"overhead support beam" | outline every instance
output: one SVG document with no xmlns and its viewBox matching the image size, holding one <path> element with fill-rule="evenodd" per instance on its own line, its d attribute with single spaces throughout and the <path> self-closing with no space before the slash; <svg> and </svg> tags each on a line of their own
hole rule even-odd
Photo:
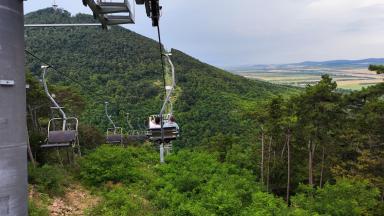
<svg viewBox="0 0 384 216">
<path fill-rule="evenodd" d="M 99 23 L 71 23 L 67 24 L 24 24 L 24 27 L 75 27 L 79 26 L 81 27 L 88 26 L 92 27 L 93 26 L 101 26 L 101 24 Z"/>
</svg>

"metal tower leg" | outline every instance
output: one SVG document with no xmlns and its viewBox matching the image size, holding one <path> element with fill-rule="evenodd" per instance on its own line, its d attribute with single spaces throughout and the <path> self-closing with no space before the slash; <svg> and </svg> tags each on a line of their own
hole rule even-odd
<svg viewBox="0 0 384 216">
<path fill-rule="evenodd" d="M 26 119 L 26 97 L 24 47 L 24 29 L 23 0 L 0 0 L 0 215 L 19 216 L 27 216 L 27 210 L 28 185 L 27 180 L 27 152 Z"/>
<path fill-rule="evenodd" d="M 164 163 L 165 162 L 164 159 L 164 145 L 162 142 L 160 145 L 160 163 Z"/>
</svg>

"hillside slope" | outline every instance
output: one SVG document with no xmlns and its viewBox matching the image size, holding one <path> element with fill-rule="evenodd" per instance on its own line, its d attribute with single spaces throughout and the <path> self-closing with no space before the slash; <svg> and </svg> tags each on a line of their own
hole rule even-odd
<svg viewBox="0 0 384 216">
<path fill-rule="evenodd" d="M 82 87 L 57 73 L 51 73 L 50 81 L 56 83 L 72 86 L 80 90 L 87 100 L 87 107 L 85 113 L 76 113 L 80 118 L 81 122 L 95 125 L 104 130 L 109 125 L 103 111 L 104 101 L 109 101 L 112 114 L 118 125 L 125 127 L 126 123 L 124 116 L 127 111 L 133 115 L 132 122 L 136 128 L 145 127 L 144 123 L 148 115 L 158 113 L 162 102 L 162 75 L 157 42 L 121 27 L 113 27 L 109 32 L 93 27 L 71 27 L 67 28 L 28 28 L 25 33 L 27 49 L 31 51 L 56 67 L 63 73 L 82 84 Z M 203 63 L 177 50 L 173 50 L 173 60 L 176 66 L 177 78 L 177 84 L 180 89 L 180 95 L 175 106 L 176 116 L 182 127 L 182 139 L 177 143 L 182 146 L 192 146 L 209 143 L 209 139 L 219 134 L 231 134 L 241 138 L 241 140 L 254 140 L 252 133 L 256 125 L 251 121 L 246 119 L 247 112 L 252 112 L 264 99 L 283 92 L 291 91 L 290 88 L 257 81 L 249 80 Z M 62 10 L 45 9 L 25 15 L 26 23 L 47 23 L 94 22 L 91 16 L 81 14 L 74 16 Z M 41 72 L 39 68 L 41 63 L 27 55 L 27 68 L 34 74 L 38 76 Z"/>
</svg>

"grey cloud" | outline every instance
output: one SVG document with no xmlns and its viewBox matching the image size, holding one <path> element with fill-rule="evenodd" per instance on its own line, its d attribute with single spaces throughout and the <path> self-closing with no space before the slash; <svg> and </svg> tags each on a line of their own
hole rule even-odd
<svg viewBox="0 0 384 216">
<path fill-rule="evenodd" d="M 242 0 L 238 1 L 220 0 L 207 1 L 203 0 L 161 0 L 164 9 L 161 26 L 164 42 L 169 48 L 174 47 L 182 50 L 206 62 L 216 65 L 234 65 L 264 63 L 281 63 L 311 60 L 322 60 L 338 58 L 346 59 L 353 58 L 382 57 L 384 48 L 384 14 L 384 4 L 377 0 Z M 126 27 L 139 33 L 156 39 L 156 31 L 150 25 L 149 20 L 145 17 L 143 8 L 137 7 L 137 25 Z M 80 0 L 56 0 L 62 7 L 67 8 L 73 13 L 90 11 L 83 7 Z M 27 10 L 51 5 L 51 0 L 29 0 L 26 4 Z"/>
</svg>

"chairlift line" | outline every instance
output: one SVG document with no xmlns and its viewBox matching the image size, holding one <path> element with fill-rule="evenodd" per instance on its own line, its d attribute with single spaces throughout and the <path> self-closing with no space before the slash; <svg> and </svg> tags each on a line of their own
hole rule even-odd
<svg viewBox="0 0 384 216">
<path fill-rule="evenodd" d="M 154 115 L 149 117 L 150 122 L 156 118 L 160 118 L 160 127 L 156 129 L 151 128 L 150 125 L 146 134 L 149 139 L 156 142 L 160 142 L 160 161 L 164 163 L 164 143 L 168 144 L 173 140 L 177 138 L 179 134 L 179 129 L 173 117 L 173 107 L 171 99 L 175 86 L 175 73 L 174 66 L 170 58 L 170 53 L 164 54 L 162 45 L 159 21 L 162 7 L 159 4 L 159 0 L 135 0 L 137 4 L 141 5 L 145 4 L 147 16 L 152 19 L 152 26 L 157 27 L 157 30 L 159 42 L 159 48 L 162 66 L 163 84 L 165 95 L 165 99 L 160 111 L 159 115 Z M 95 19 L 99 19 L 100 23 L 73 23 L 51 24 L 25 24 L 25 27 L 64 27 L 87 26 L 102 26 L 103 28 L 107 28 L 112 25 L 134 23 L 134 11 L 128 0 L 82 0 L 83 4 L 90 7 L 93 12 Z M 107 143 L 118 143 L 122 144 L 123 138 L 123 132 L 121 127 L 117 127 L 108 113 L 108 102 L 105 102 L 105 113 L 109 121 L 113 128 L 108 128 L 106 135 Z M 163 56 L 171 67 L 172 75 L 172 82 L 171 86 L 166 86 L 164 61 Z M 66 123 L 66 118 L 64 111 L 56 103 L 55 105 L 61 113 L 63 121 L 63 130 Z M 26 50 L 26 52 L 36 58 L 36 56 Z M 57 8 L 55 0 L 52 7 Z M 75 81 L 73 82 L 77 83 L 82 87 L 84 86 Z M 176 125 L 177 126 L 168 126 L 171 124 Z M 53 102 L 55 100 L 51 97 L 50 98 Z M 168 113 L 165 113 L 167 108 Z M 169 149 L 173 148 L 171 145 Z"/>
<path fill-rule="evenodd" d="M 23 23 L 18 22 L 23 19 L 23 1 L 0 0 L 0 20 L 4 21 L 2 25 L 3 32 L 0 35 L 0 44 L 5 45 L 4 50 L 1 54 L 1 60 L 8 63 L 6 65 L 2 64 L 2 75 L 11 77 L 6 79 L 13 79 L 17 83 L 6 91 L 0 91 L 0 97 L 8 103 L 3 103 L 5 108 L 4 112 L 6 119 L 5 123 L 10 122 L 13 124 L 5 124 L 1 134 L 6 134 L 15 129 L 17 133 L 12 134 L 7 137 L 0 144 L 4 146 L 1 152 L 8 156 L 2 158 L 0 162 L 3 166 L 0 189 L 4 192 L 1 198 L 6 198 L 1 200 L 0 211 L 10 215 L 28 215 L 27 203 L 28 192 L 27 177 L 27 162 L 25 153 L 26 149 L 25 135 L 26 123 L 24 115 L 25 113 L 25 107 L 19 105 L 25 104 L 25 70 L 22 46 L 10 46 L 13 44 L 23 44 Z M 114 17 L 103 17 L 108 19 L 102 21 L 103 27 L 108 27 L 105 25 L 111 22 Z M 140 3 L 147 3 L 152 0 L 135 0 Z M 56 7 L 55 1 L 52 6 Z M 13 70 L 8 70 L 9 67 Z M 87 1 L 83 0 L 83 3 Z M 131 17 L 133 14 L 129 14 Z M 16 59 L 14 56 L 18 56 Z"/>
</svg>

